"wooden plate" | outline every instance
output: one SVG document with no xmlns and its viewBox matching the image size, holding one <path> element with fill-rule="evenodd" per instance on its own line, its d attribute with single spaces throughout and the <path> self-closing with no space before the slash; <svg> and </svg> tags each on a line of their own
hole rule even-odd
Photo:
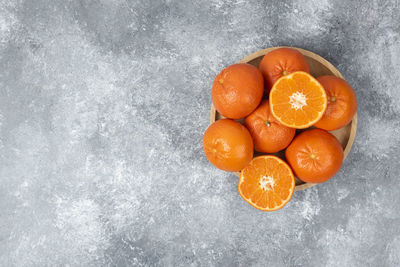
<svg viewBox="0 0 400 267">
<path fill-rule="evenodd" d="M 299 48 L 289 47 L 295 49 L 304 55 L 309 64 L 311 74 L 315 77 L 318 77 L 324 75 L 332 75 L 344 79 L 340 72 L 329 62 L 320 56 L 312 52 Z M 350 151 L 356 135 L 357 121 L 357 114 L 355 114 L 354 118 L 349 124 L 342 128 L 334 131 L 330 131 L 340 142 L 344 150 L 344 159 L 346 158 Z M 280 47 L 272 47 L 261 50 L 249 55 L 238 62 L 240 63 L 248 63 L 257 67 L 265 54 Z M 305 183 L 296 177 L 296 184 L 295 191 L 307 189 L 317 184 L 314 183 Z M 210 124 L 224 117 L 216 111 L 213 105 L 211 105 L 210 120 Z M 280 151 L 280 152 L 274 154 L 284 159 L 284 151 Z M 255 156 L 261 155 L 262 153 L 255 152 Z M 239 176 L 239 172 L 234 173 Z M 298 129 L 296 133 L 300 132 Z M 242 120 L 238 121 L 242 123 Z"/>
</svg>

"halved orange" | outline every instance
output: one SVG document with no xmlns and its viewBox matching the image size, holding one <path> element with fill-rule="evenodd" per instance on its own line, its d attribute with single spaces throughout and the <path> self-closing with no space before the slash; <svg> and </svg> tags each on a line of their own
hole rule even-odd
<svg viewBox="0 0 400 267">
<path fill-rule="evenodd" d="M 295 186 L 295 180 L 291 168 L 281 159 L 275 156 L 269 155 L 257 156 L 241 171 L 238 188 L 240 196 L 251 205 L 259 210 L 268 211 L 278 210 L 288 203 L 292 196 Z"/>
<path fill-rule="evenodd" d="M 299 71 L 282 77 L 275 82 L 270 92 L 269 98 L 272 115 L 281 123 L 286 126 L 299 129 L 307 128 L 319 121 L 323 115 L 327 107 L 327 97 L 324 89 L 318 81 L 308 73 Z"/>
</svg>

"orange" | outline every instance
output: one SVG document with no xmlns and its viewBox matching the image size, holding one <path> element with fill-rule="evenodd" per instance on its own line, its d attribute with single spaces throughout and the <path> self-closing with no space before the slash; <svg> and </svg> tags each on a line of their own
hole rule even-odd
<svg viewBox="0 0 400 267">
<path fill-rule="evenodd" d="M 322 129 L 329 130 L 329 131 L 338 129 L 343 127 L 349 123 L 355 115 L 357 108 L 357 102 L 356 95 L 354 91 L 350 85 L 344 80 L 340 78 L 334 76 L 330 76 L 322 76 L 317 79 L 326 91 L 327 97 L 328 102 L 326 111 L 322 117 L 314 126 Z"/>
<path fill-rule="evenodd" d="M 291 199 L 295 186 L 295 180 L 291 169 L 285 162 L 276 156 L 268 155 L 255 157 L 241 172 L 238 187 L 239 193 L 245 201 L 246 201 L 255 208 L 265 211 L 273 211 L 282 208 Z"/>
<path fill-rule="evenodd" d="M 306 128 L 316 123 L 323 115 L 327 106 L 327 100 L 325 91 L 320 83 L 308 73 L 304 72 L 294 72 L 282 77 L 275 83 L 271 90 L 269 99 L 270 103 L 271 111 L 275 118 L 282 124 L 289 127 L 301 129 Z"/>
<path fill-rule="evenodd" d="M 269 101 L 263 100 L 259 107 L 249 115 L 249 116 L 245 118 L 245 126 L 249 131 L 252 137 L 254 142 L 255 150 L 266 153 L 274 153 L 284 149 L 289 145 L 293 138 L 295 134 L 295 129 L 284 126 L 279 123 L 272 115 L 270 111 Z"/>
<path fill-rule="evenodd" d="M 203 138 L 203 146 L 206 157 L 213 165 L 222 170 L 229 171 L 239 171 L 247 165 L 253 157 L 253 142 L 250 134 L 246 128 L 241 124 L 235 121 L 228 119 L 222 119 L 211 124 L 205 132 Z"/>
<path fill-rule="evenodd" d="M 236 119 L 242 118 L 250 114 L 259 104 L 262 98 L 264 90 L 264 83 L 262 73 L 255 67 L 248 64 L 234 64 L 221 71 L 215 78 L 212 89 L 212 102 L 218 112 L 227 118 Z"/>
<path fill-rule="evenodd" d="M 271 88 L 276 81 L 281 77 L 296 71 L 303 71 L 309 73 L 310 71 L 308 63 L 305 57 L 301 53 L 294 49 L 290 48 L 278 48 L 266 54 L 263 58 L 259 65 L 259 69 L 260 69 L 264 77 L 266 92 L 268 93 Z"/>
<path fill-rule="evenodd" d="M 318 129 L 312 129 L 304 132 L 295 137 L 295 138 L 286 150 L 286 159 L 293 170 L 296 176 L 305 182 L 316 183 L 321 183 L 327 181 L 337 173 L 341 167 L 344 158 L 343 149 L 338 140 L 331 134 L 324 130 Z"/>
</svg>

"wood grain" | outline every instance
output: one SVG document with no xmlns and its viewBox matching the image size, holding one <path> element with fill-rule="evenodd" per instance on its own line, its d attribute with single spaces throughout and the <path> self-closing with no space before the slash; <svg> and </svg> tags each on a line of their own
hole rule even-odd
<svg viewBox="0 0 400 267">
<path fill-rule="evenodd" d="M 295 49 L 304 55 L 309 64 L 311 73 L 315 78 L 323 75 L 332 75 L 344 79 L 343 75 L 328 61 L 315 53 L 299 48 L 289 47 Z M 344 159 L 346 158 L 350 151 L 355 139 L 357 128 L 357 112 L 353 119 L 349 124 L 342 128 L 334 131 L 330 131 L 339 141 L 341 143 L 344 150 Z M 247 63 L 257 67 L 265 54 L 276 49 L 282 47 L 270 47 L 253 53 L 240 60 L 239 63 Z M 317 185 L 313 183 L 305 183 L 296 177 L 296 184 L 295 191 L 303 190 Z M 211 105 L 210 116 L 210 124 L 224 117 L 216 111 L 213 105 Z M 284 159 L 284 151 L 280 151 L 280 152 L 274 154 Z M 255 156 L 261 155 L 262 153 L 255 152 Z M 239 177 L 239 171 L 234 173 Z M 242 122 L 242 119 L 237 121 Z"/>
</svg>

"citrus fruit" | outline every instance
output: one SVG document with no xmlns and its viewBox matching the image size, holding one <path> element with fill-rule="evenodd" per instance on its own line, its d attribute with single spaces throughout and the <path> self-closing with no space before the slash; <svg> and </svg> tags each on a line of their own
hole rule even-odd
<svg viewBox="0 0 400 267">
<path fill-rule="evenodd" d="M 222 170 L 229 171 L 239 171 L 247 165 L 253 157 L 253 142 L 250 134 L 246 128 L 241 124 L 235 121 L 228 119 L 222 119 L 211 124 L 205 132 L 203 138 L 203 146 L 206 157 L 213 165 Z"/>
<path fill-rule="evenodd" d="M 320 83 L 308 73 L 304 72 L 294 72 L 282 77 L 274 84 L 271 90 L 269 99 L 271 111 L 275 118 L 282 124 L 289 127 L 301 129 L 306 128 L 316 123 L 323 115 L 327 106 L 327 100 L 325 91 Z"/>
<path fill-rule="evenodd" d="M 255 157 L 241 172 L 238 187 L 239 193 L 245 201 L 246 201 L 255 208 L 265 211 L 273 211 L 282 208 L 291 199 L 295 186 L 295 180 L 291 169 L 285 162 L 276 156 L 267 155 Z"/>
<path fill-rule="evenodd" d="M 308 63 L 305 57 L 301 53 L 294 49 L 290 48 L 278 48 L 266 54 L 260 62 L 259 67 L 264 77 L 266 91 L 269 92 L 275 82 L 281 77 L 296 71 L 303 71 L 309 73 L 310 71 Z"/>
<path fill-rule="evenodd" d="M 316 183 L 321 183 L 327 181 L 337 173 L 341 167 L 344 158 L 343 149 L 338 140 L 331 134 L 324 130 L 318 129 L 310 129 L 298 135 L 287 148 L 285 153 L 286 159 L 297 177 L 305 182 Z"/>
<path fill-rule="evenodd" d="M 340 78 L 333 76 L 326 75 L 328 76 L 322 76 L 317 79 L 323 87 L 327 95 L 327 108 L 324 114 L 320 120 L 313 126 L 330 131 L 335 130 L 343 127 L 349 123 L 355 115 L 357 108 L 357 102 L 356 95 L 354 91 L 350 85 L 344 80 Z"/>
<path fill-rule="evenodd" d="M 255 150 L 266 153 L 274 153 L 284 149 L 289 145 L 293 138 L 295 134 L 295 129 L 287 127 L 279 123 L 272 115 L 270 111 L 269 101 L 263 100 L 257 109 L 245 118 L 245 126 L 249 131 L 253 139 L 254 143 Z"/>
<path fill-rule="evenodd" d="M 218 112 L 228 118 L 235 119 L 239 119 L 244 117 L 251 113 L 259 104 L 262 98 L 264 90 L 263 77 L 260 71 L 254 66 L 247 64 L 234 64 L 221 71 L 215 78 L 212 89 L 212 102 Z"/>
</svg>

